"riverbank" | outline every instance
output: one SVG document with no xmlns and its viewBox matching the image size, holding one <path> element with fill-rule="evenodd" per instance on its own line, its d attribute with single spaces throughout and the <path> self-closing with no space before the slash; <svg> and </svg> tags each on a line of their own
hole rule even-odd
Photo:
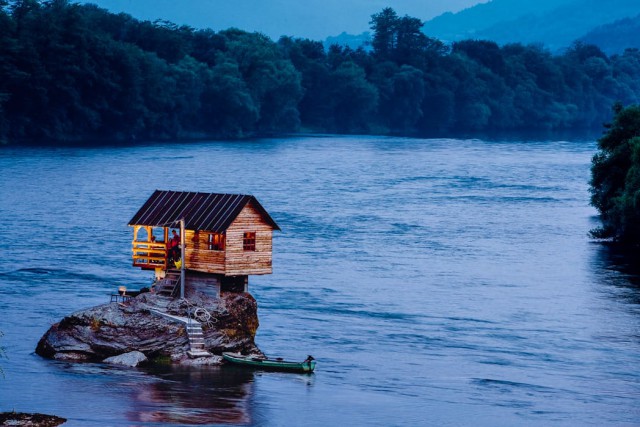
<svg viewBox="0 0 640 427">
<path fill-rule="evenodd" d="M 339 134 L 330 133 L 312 129 L 304 129 L 298 132 L 254 132 L 240 136 L 233 137 L 216 134 L 186 134 L 176 137 L 153 138 L 129 137 L 113 138 L 77 137 L 62 139 L 42 139 L 0 140 L 0 147 L 11 148 L 23 147 L 38 148 L 109 148 L 118 147 L 123 148 L 140 146 L 159 145 L 175 142 L 183 144 L 202 144 L 214 142 L 223 143 L 255 143 L 259 144 L 274 139 L 339 138 L 353 138 L 366 137 L 377 138 L 426 140 L 433 139 L 456 139 L 494 141 L 498 142 L 521 141 L 594 141 L 602 135 L 602 126 L 567 130 L 529 129 L 493 131 L 436 131 L 420 133 L 416 132 L 407 133 L 386 131 L 365 133 L 359 132 L 351 134 L 347 133 Z"/>
</svg>

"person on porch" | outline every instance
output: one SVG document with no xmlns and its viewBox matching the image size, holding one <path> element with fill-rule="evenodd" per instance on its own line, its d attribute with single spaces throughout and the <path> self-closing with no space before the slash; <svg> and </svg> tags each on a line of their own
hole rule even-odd
<svg viewBox="0 0 640 427">
<path fill-rule="evenodd" d="M 176 230 L 172 230 L 172 237 L 170 238 L 168 247 L 169 251 L 169 260 L 174 262 L 180 258 L 180 236 Z"/>
</svg>

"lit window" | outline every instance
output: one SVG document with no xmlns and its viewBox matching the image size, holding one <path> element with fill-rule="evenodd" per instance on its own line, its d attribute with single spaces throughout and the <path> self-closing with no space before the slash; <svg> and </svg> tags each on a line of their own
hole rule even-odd
<svg viewBox="0 0 640 427">
<path fill-rule="evenodd" d="M 243 238 L 243 250 L 246 251 L 255 251 L 256 249 L 256 233 L 254 232 L 245 232 Z"/>
<path fill-rule="evenodd" d="M 207 237 L 207 242 L 209 251 L 210 250 L 215 250 L 219 251 L 224 250 L 224 234 L 216 233 L 209 233 Z"/>
</svg>

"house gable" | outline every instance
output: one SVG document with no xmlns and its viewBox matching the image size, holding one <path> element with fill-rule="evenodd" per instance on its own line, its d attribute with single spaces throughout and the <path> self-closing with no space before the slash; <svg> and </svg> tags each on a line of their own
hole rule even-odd
<svg viewBox="0 0 640 427">
<path fill-rule="evenodd" d="M 228 228 L 226 234 L 226 275 L 255 274 L 270 274 L 272 270 L 272 243 L 273 227 L 265 218 L 257 204 L 251 201 L 242 210 Z M 253 250 L 245 250 L 245 233 L 254 233 L 255 245 Z"/>
</svg>

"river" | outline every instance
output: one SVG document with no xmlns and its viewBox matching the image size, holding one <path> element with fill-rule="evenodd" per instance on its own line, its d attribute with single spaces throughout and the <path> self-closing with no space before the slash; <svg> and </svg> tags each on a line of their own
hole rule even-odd
<svg viewBox="0 0 640 427">
<path fill-rule="evenodd" d="M 44 412 L 68 418 L 67 426 L 255 425 L 260 426 L 330 425 L 441 426 L 640 425 L 640 282 L 631 260 L 588 238 L 588 230 L 598 225 L 595 210 L 589 206 L 589 162 L 597 147 L 593 141 L 499 141 L 373 137 L 307 136 L 239 142 L 166 143 L 92 148 L 0 148 L 0 213 L 3 220 L 3 243 L 0 250 L 0 342 L 7 356 L 0 359 L 0 411 Z M 267 354 L 302 360 L 310 353 L 319 361 L 314 375 L 250 372 L 229 367 L 128 369 L 98 364 L 76 364 L 42 359 L 33 352 L 39 339 L 52 324 L 74 311 L 106 302 L 119 284 L 132 288 L 150 285 L 151 274 L 131 267 L 131 217 L 155 189 L 254 194 L 283 230 L 274 236 L 274 274 L 250 277 L 249 290 L 258 300 L 260 325 L 255 342 Z"/>
</svg>

